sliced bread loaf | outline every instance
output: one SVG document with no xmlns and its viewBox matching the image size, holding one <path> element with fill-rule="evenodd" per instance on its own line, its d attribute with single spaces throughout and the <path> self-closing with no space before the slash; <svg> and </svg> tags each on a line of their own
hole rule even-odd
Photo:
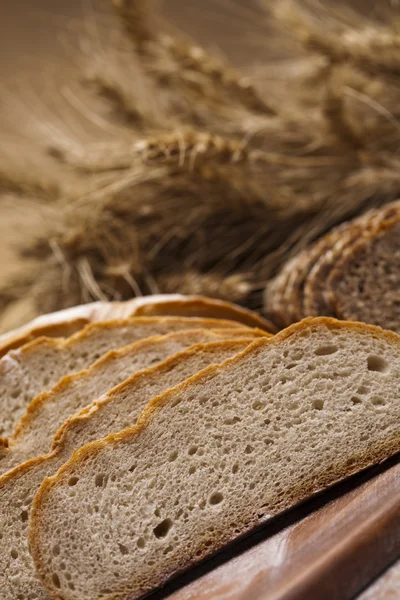
<svg viewBox="0 0 400 600">
<path fill-rule="evenodd" d="M 64 377 L 48 392 L 42 393 L 31 402 L 25 414 L 16 427 L 14 436 L 9 439 L 8 452 L 0 454 L 0 474 L 29 459 L 49 452 L 54 434 L 68 418 L 88 405 L 106 392 L 124 381 L 138 371 L 161 362 L 173 355 L 195 344 L 239 337 L 249 339 L 263 336 L 261 330 L 237 329 L 207 330 L 190 330 L 168 334 L 164 336 L 154 336 L 117 350 L 110 351 L 87 369 L 73 375 Z"/>
<path fill-rule="evenodd" d="M 275 329 L 271 323 L 254 312 L 232 303 L 202 296 L 186 296 L 178 294 L 154 295 L 137 298 L 124 302 L 97 302 L 79 306 L 39 317 L 20 328 L 7 333 L 0 336 L 0 358 L 10 350 L 17 348 L 41 336 L 52 337 L 68 337 L 92 322 L 104 321 L 112 319 L 123 319 L 135 316 L 169 316 L 219 318 L 236 321 L 251 327 L 258 327 L 274 333 Z"/>
<path fill-rule="evenodd" d="M 40 338 L 16 350 L 10 352 L 0 359 L 0 395 L 1 399 L 0 436 L 9 437 L 15 425 L 23 415 L 29 403 L 40 393 L 53 387 L 63 376 L 77 372 L 89 366 L 109 350 L 119 348 L 153 335 L 164 334 L 174 331 L 197 328 L 235 328 L 241 326 L 232 322 L 214 319 L 166 317 L 140 317 L 124 320 L 117 320 L 91 324 L 81 331 L 66 339 L 56 339 Z"/>
<path fill-rule="evenodd" d="M 257 341 L 239 355 L 220 366 L 210 368 L 152 401 L 140 418 L 138 426 L 86 446 L 75 454 L 53 477 L 45 480 L 35 498 L 30 525 L 30 546 L 40 577 L 52 597 L 67 600 L 134 599 L 162 584 L 168 579 L 264 521 L 338 481 L 400 450 L 400 336 L 376 327 L 321 318 L 305 320 L 270 339 Z"/>
<path fill-rule="evenodd" d="M 60 466 L 70 457 L 73 450 L 93 440 L 103 437 L 112 431 L 119 431 L 128 425 L 135 423 L 142 409 L 154 396 L 184 380 L 212 363 L 220 363 L 244 349 L 248 344 L 239 340 L 233 341 L 217 342 L 195 346 L 171 358 L 159 365 L 140 372 L 93 404 L 90 408 L 68 421 L 59 432 L 55 441 L 52 454 L 28 461 L 0 478 L 0 528 L 2 543 L 0 549 L 0 587 L 3 600 L 27 599 L 32 600 L 48 600 L 48 595 L 37 577 L 28 546 L 27 529 L 32 500 L 44 478 L 55 473 Z M 106 485 L 106 480 L 102 481 L 100 476 L 97 485 Z"/>
</svg>

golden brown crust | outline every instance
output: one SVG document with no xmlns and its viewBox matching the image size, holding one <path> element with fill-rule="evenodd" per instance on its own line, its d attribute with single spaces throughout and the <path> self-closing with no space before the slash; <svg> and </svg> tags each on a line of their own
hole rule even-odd
<svg viewBox="0 0 400 600">
<path fill-rule="evenodd" d="M 40 337 L 49 337 L 53 338 L 64 337 L 69 337 L 86 326 L 89 323 L 87 319 L 80 318 L 56 325 L 50 324 L 36 327 L 35 329 L 24 334 L 19 334 L 13 335 L 9 338 L 5 339 L 4 343 L 0 346 L 0 358 L 12 350 L 17 349 L 26 344 Z"/>
<path fill-rule="evenodd" d="M 10 350 L 18 348 L 41 336 L 45 336 L 53 338 L 70 336 L 90 323 L 120 318 L 127 318 L 137 316 L 143 316 L 154 317 L 159 316 L 196 317 L 215 318 L 237 322 L 250 327 L 257 327 L 273 333 L 277 330 L 268 320 L 253 312 L 238 305 L 224 301 L 200 296 L 186 296 L 175 294 L 173 295 L 156 295 L 133 299 L 126 302 L 99 302 L 78 306 L 59 312 L 41 316 L 22 327 L 0 336 L 0 358 Z"/>
<path fill-rule="evenodd" d="M 116 319 L 105 321 L 101 321 L 88 324 L 85 328 L 77 332 L 68 338 L 55 338 L 39 337 L 14 351 L 23 354 L 43 345 L 50 345 L 60 350 L 67 349 L 84 338 L 90 335 L 92 331 L 109 329 L 115 327 L 122 327 L 137 324 L 147 324 L 165 322 L 174 322 L 178 327 L 179 323 L 183 324 L 192 323 L 194 328 L 205 328 L 209 329 L 230 328 L 243 328 L 243 325 L 228 320 L 187 317 L 164 317 L 133 317 L 125 319 Z"/>
<path fill-rule="evenodd" d="M 313 326 L 323 325 L 331 329 L 354 329 L 364 334 L 386 340 L 400 347 L 400 336 L 394 332 L 383 330 L 379 327 L 362 323 L 340 321 L 327 317 L 310 317 L 282 331 L 272 338 L 255 341 L 241 353 L 219 365 L 212 365 L 173 388 L 154 398 L 143 411 L 136 426 L 91 443 L 77 450 L 55 475 L 44 480 L 34 499 L 31 515 L 31 524 L 29 532 L 29 540 L 32 556 L 37 570 L 43 581 L 47 581 L 38 543 L 39 537 L 35 520 L 40 514 L 42 504 L 54 486 L 65 481 L 69 477 L 68 472 L 76 464 L 100 452 L 105 446 L 122 443 L 128 443 L 139 436 L 148 427 L 155 415 L 171 398 L 191 385 L 211 378 L 226 366 L 240 362 L 244 356 L 249 356 L 263 346 L 278 344 L 282 341 Z M 400 436 L 396 435 L 393 439 L 386 439 L 373 455 L 364 453 L 353 457 L 354 461 L 351 466 L 347 463 L 333 465 L 334 470 L 316 485 L 314 480 L 302 480 L 272 515 L 279 513 L 299 503 L 344 479 L 378 462 L 382 462 L 399 450 Z M 222 545 L 232 541 L 231 535 L 215 540 L 214 548 L 219 549 Z M 247 523 L 241 534 L 247 534 L 258 523 L 255 519 Z M 182 571 L 194 562 L 192 558 L 184 558 L 178 571 Z M 110 595 L 107 600 L 128 600 L 129 594 Z M 173 572 L 160 575 L 159 585 L 163 584 L 171 575 L 176 573 L 175 568 Z M 195 562 L 202 560 L 210 553 L 210 549 L 204 549 Z M 58 598 L 56 590 L 47 589 L 53 598 Z M 143 593 L 151 591 L 143 588 Z"/>
<path fill-rule="evenodd" d="M 160 297 L 156 296 L 148 297 L 154 299 L 152 302 L 144 303 L 135 310 L 135 315 L 140 316 L 185 316 L 215 318 L 234 320 L 247 326 L 259 328 L 271 333 L 275 333 L 277 328 L 268 320 L 254 312 L 241 306 L 216 299 L 199 296 L 192 296 L 172 295 L 168 297 L 160 295 Z"/>
</svg>

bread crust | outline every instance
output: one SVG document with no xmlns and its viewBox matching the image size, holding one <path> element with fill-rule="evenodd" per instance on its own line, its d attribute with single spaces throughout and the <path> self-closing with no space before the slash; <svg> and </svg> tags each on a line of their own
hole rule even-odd
<svg viewBox="0 0 400 600">
<path fill-rule="evenodd" d="M 129 442 L 138 438 L 149 426 L 157 413 L 178 393 L 195 383 L 210 379 L 227 366 L 241 361 L 243 357 L 256 353 L 260 347 L 268 345 L 278 345 L 282 341 L 313 326 L 323 325 L 330 329 L 351 329 L 370 336 L 385 340 L 399 348 L 400 344 L 400 336 L 393 332 L 384 330 L 380 327 L 356 322 L 346 322 L 327 317 L 310 317 L 282 331 L 272 338 L 255 341 L 241 353 L 219 365 L 209 367 L 172 389 L 154 398 L 143 411 L 137 425 L 116 434 L 112 434 L 101 440 L 93 442 L 75 451 L 71 458 L 64 464 L 54 476 L 45 479 L 34 499 L 29 532 L 29 539 L 31 551 L 37 570 L 45 586 L 52 598 L 60 600 L 62 597 L 49 581 L 41 557 L 38 524 L 42 506 L 53 487 L 67 480 L 70 469 L 80 462 L 99 453 L 104 447 Z M 271 516 L 280 513 L 313 496 L 358 472 L 362 471 L 372 465 L 384 461 L 400 449 L 400 434 L 380 444 L 373 456 L 366 452 L 356 457 L 353 464 L 336 464 L 331 473 L 322 478 L 317 486 L 313 480 L 300 482 L 276 513 L 272 513 Z M 163 585 L 167 580 L 209 556 L 211 550 L 201 547 L 195 558 L 191 557 L 183 557 L 178 569 L 160 574 L 158 585 Z M 214 549 L 218 552 L 222 546 L 248 533 L 260 523 L 254 519 L 249 521 L 238 536 L 223 536 L 215 540 Z M 129 600 L 131 596 L 128 592 L 109 595 L 102 600 Z M 150 592 L 145 586 L 141 593 Z"/>
<path fill-rule="evenodd" d="M 224 301 L 200 296 L 187 296 L 175 294 L 171 295 L 156 295 L 137 298 L 124 302 L 97 302 L 78 306 L 39 317 L 24 326 L 0 336 L 0 358 L 10 350 L 18 348 L 41 336 L 54 337 L 68 337 L 92 322 L 102 321 L 119 318 L 127 318 L 135 316 L 154 316 L 200 317 L 217 318 L 235 321 L 251 327 L 258 327 L 274 333 L 276 329 L 271 322 L 255 313 L 238 305 Z"/>
</svg>

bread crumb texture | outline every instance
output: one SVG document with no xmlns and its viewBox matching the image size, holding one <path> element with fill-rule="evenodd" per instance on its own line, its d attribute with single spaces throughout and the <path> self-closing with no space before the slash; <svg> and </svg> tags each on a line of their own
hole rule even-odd
<svg viewBox="0 0 400 600">
<path fill-rule="evenodd" d="M 137 427 L 86 446 L 75 454 L 55 476 L 45 481 L 35 499 L 30 529 L 30 543 L 34 559 L 43 582 L 53 597 L 69 600 L 95 600 L 136 598 L 263 521 L 343 478 L 391 455 L 400 449 L 400 337 L 378 328 L 319 318 L 306 320 L 267 340 L 256 341 L 244 352 L 220 366 L 213 367 L 152 401 L 142 416 Z"/>
</svg>

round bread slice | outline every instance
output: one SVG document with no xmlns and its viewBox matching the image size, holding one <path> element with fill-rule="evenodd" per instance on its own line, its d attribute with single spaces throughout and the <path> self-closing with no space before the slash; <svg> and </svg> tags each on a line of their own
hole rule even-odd
<svg viewBox="0 0 400 600">
<path fill-rule="evenodd" d="M 356 243 L 361 238 L 369 235 L 371 231 L 377 228 L 383 219 L 397 211 L 396 203 L 392 203 L 382 208 L 368 211 L 359 217 L 344 223 L 333 230 L 323 238 L 324 242 L 320 248 L 321 255 L 315 263 L 308 276 L 304 288 L 304 296 L 303 300 L 304 316 L 315 316 L 322 315 L 336 317 L 336 313 L 326 293 L 327 287 L 327 281 L 331 272 L 340 260 L 342 255 Z"/>
<path fill-rule="evenodd" d="M 178 294 L 154 295 L 137 298 L 124 302 L 98 302 L 77 306 L 64 310 L 38 317 L 23 327 L 0 336 L 0 358 L 10 350 L 17 348 L 41 336 L 52 337 L 69 337 L 90 323 L 115 319 L 123 319 L 135 316 L 161 316 L 198 317 L 226 319 L 236 321 L 250 327 L 257 327 L 272 332 L 276 331 L 271 322 L 254 312 L 235 304 L 220 300 L 201 296 L 188 296 Z"/>
<path fill-rule="evenodd" d="M 377 230 L 364 237 L 350 249 L 332 272 L 327 283 L 331 303 L 340 318 L 361 321 L 375 324 L 400 333 L 400 210 L 397 217 L 383 221 Z"/>
</svg>

